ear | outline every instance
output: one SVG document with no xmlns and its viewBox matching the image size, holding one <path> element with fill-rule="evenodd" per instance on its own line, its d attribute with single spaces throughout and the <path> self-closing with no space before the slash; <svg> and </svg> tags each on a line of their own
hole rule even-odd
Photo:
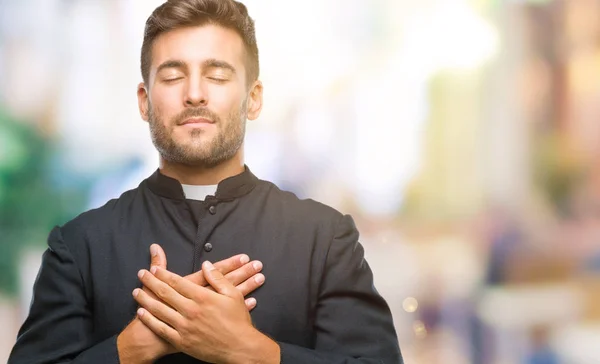
<svg viewBox="0 0 600 364">
<path fill-rule="evenodd" d="M 137 92 L 138 102 L 138 106 L 141 117 L 144 121 L 148 121 L 149 117 L 149 99 L 148 92 L 143 82 L 142 82 L 138 84 Z"/>
<path fill-rule="evenodd" d="M 254 120 L 258 118 L 261 112 L 263 104 L 263 87 L 262 82 L 257 80 L 254 83 L 250 90 L 248 99 L 247 100 L 247 118 L 250 120 Z"/>
</svg>

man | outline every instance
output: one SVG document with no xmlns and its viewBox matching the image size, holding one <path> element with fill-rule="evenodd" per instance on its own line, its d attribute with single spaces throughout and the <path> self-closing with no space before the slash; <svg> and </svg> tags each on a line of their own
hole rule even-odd
<svg viewBox="0 0 600 364">
<path fill-rule="evenodd" d="M 149 123 L 152 139 L 160 155 L 160 168 L 136 188 L 96 210 L 89 211 L 50 233 L 49 243 L 35 287 L 32 307 L 8 362 L 13 363 L 71 362 L 76 363 L 192 363 L 402 363 L 389 308 L 373 287 L 373 276 L 364 258 L 353 219 L 312 200 L 301 200 L 268 182 L 257 179 L 243 163 L 243 144 L 246 119 L 255 120 L 261 112 L 263 87 L 259 80 L 258 54 L 253 23 L 244 5 L 232 0 L 174 0 L 159 6 L 147 20 L 141 59 L 143 81 L 137 89 L 141 117 Z"/>
</svg>

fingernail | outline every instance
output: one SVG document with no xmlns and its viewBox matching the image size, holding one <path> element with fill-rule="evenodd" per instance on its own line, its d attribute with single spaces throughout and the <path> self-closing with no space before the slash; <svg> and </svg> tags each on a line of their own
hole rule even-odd
<svg viewBox="0 0 600 364">
<path fill-rule="evenodd" d="M 157 270 L 157 266 L 152 266 L 150 270 L 151 273 L 154 274 L 155 274 Z"/>
<path fill-rule="evenodd" d="M 156 244 L 155 246 L 154 244 L 150 246 L 150 251 L 152 256 L 154 257 L 158 254 L 158 250 L 156 246 Z"/>
<path fill-rule="evenodd" d="M 255 279 L 256 283 L 261 284 L 265 281 L 265 279 L 264 275 L 260 274 L 259 274 L 255 276 Z"/>
<path fill-rule="evenodd" d="M 213 264 L 209 261 L 205 261 L 204 264 L 207 270 L 214 270 L 214 268 Z"/>
<path fill-rule="evenodd" d="M 245 264 L 249 262 L 250 260 L 248 256 L 246 255 L 242 255 L 240 259 L 240 262 L 243 264 Z"/>
<path fill-rule="evenodd" d="M 254 298 L 249 298 L 248 300 L 248 304 L 251 306 L 255 306 L 256 304 L 256 299 Z"/>
<path fill-rule="evenodd" d="M 144 276 L 145 272 L 144 270 L 140 270 L 138 273 L 138 276 L 141 280 L 143 276 Z"/>
<path fill-rule="evenodd" d="M 134 289 L 132 294 L 133 294 L 134 297 L 137 297 L 139 293 L 139 289 L 137 288 L 135 289 Z"/>
<path fill-rule="evenodd" d="M 260 270 L 262 267 L 262 263 L 259 261 L 257 261 L 253 263 L 253 266 L 255 270 Z"/>
<path fill-rule="evenodd" d="M 144 315 L 144 309 L 140 308 L 137 311 L 138 316 L 141 317 Z"/>
</svg>

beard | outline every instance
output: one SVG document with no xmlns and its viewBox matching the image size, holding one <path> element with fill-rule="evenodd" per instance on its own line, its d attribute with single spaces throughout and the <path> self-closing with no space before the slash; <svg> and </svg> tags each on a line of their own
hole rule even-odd
<svg viewBox="0 0 600 364">
<path fill-rule="evenodd" d="M 231 111 L 226 120 L 220 118 L 206 107 L 186 109 L 171 120 L 166 127 L 159 112 L 155 112 L 151 104 L 149 110 L 149 125 L 152 141 L 162 158 L 170 163 L 196 167 L 211 168 L 233 158 L 241 147 L 244 141 L 247 112 L 245 106 Z M 200 117 L 212 120 L 216 128 L 215 135 L 209 140 L 205 129 L 193 129 L 188 132 L 189 136 L 186 141 L 177 142 L 173 137 L 174 128 L 190 117 Z M 242 105 L 246 105 L 245 101 Z"/>
</svg>

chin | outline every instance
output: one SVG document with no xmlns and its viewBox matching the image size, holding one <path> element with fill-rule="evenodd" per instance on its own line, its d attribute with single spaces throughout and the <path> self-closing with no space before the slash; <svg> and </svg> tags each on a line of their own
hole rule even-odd
<svg viewBox="0 0 600 364">
<path fill-rule="evenodd" d="M 200 148 L 211 143 L 214 137 L 205 133 L 188 133 L 178 137 L 173 138 L 173 143 L 177 145 L 178 147 L 183 148 Z"/>
</svg>

